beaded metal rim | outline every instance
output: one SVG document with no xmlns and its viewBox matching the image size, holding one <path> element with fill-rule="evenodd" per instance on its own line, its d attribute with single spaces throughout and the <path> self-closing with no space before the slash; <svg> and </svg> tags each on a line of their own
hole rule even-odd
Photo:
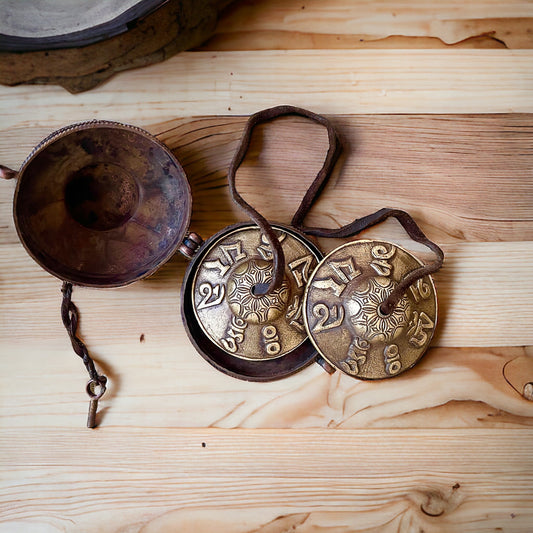
<svg viewBox="0 0 533 533">
<path fill-rule="evenodd" d="M 56 277 L 64 281 L 68 281 L 78 285 L 99 288 L 108 288 L 124 286 L 152 275 L 163 264 L 171 258 L 181 245 L 189 227 L 192 208 L 192 197 L 189 183 L 181 165 L 168 147 L 147 131 L 139 127 L 115 121 L 95 119 L 72 124 L 59 129 L 47 136 L 31 151 L 22 164 L 18 173 L 13 205 L 13 216 L 18 236 L 28 254 L 45 270 Z M 25 234 L 20 221 L 20 212 L 22 208 L 20 201 L 21 188 L 24 183 L 25 173 L 32 162 L 48 148 L 59 140 L 75 133 L 94 129 L 99 127 L 116 129 L 137 134 L 164 152 L 176 168 L 180 178 L 180 185 L 184 190 L 185 199 L 184 204 L 184 209 L 180 214 L 181 228 L 173 242 L 155 263 L 144 271 L 129 278 L 110 282 L 96 280 L 86 281 L 77 277 L 73 277 L 60 273 L 37 255 Z"/>
</svg>

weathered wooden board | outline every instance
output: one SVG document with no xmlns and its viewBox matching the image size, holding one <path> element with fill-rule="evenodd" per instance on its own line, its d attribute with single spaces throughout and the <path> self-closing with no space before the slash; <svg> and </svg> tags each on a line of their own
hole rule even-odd
<svg viewBox="0 0 533 533">
<path fill-rule="evenodd" d="M 441 243 L 516 241 L 533 241 L 532 207 L 533 203 L 533 114 L 496 115 L 366 115 L 330 117 L 340 134 L 344 152 L 331 181 L 306 221 L 310 225 L 336 227 L 386 206 L 405 208 L 414 215 L 431 238 Z M 258 128 L 248 154 L 238 173 L 241 190 L 252 204 L 258 206 L 268 218 L 288 223 L 312 180 L 321 167 L 327 148 L 326 130 L 304 119 L 291 117 Z M 227 198 L 218 195 L 225 186 L 226 172 L 247 119 L 242 117 L 206 118 L 172 120 L 150 127 L 175 153 L 182 163 L 191 182 L 195 198 L 193 224 L 197 230 L 207 234 L 222 228 L 212 222 L 227 225 L 237 213 Z M 209 217 L 214 202 L 220 215 Z M 400 238 L 406 236 L 399 226 L 394 235 Z M 264 195 L 265 189 L 278 191 L 275 196 Z M 391 222 L 386 232 L 394 231 L 395 224 Z"/>
<path fill-rule="evenodd" d="M 532 48 L 533 4 L 527 0 L 508 2 L 488 2 L 484 0 L 467 1 L 451 0 L 440 2 L 390 0 L 377 2 L 362 0 L 250 0 L 237 3 L 226 10 L 217 27 L 215 34 L 201 49 L 212 50 L 308 49 L 401 48 L 407 49 L 456 47 L 465 48 Z"/>
<path fill-rule="evenodd" d="M 530 451 L 531 431 L 515 429 L 469 430 L 466 439 L 464 430 L 356 430 L 336 431 L 180 430 L 172 429 L 108 428 L 91 432 L 53 427 L 36 430 L 30 428 L 4 431 L 0 434 L 5 485 L 2 495 L 2 532 L 48 531 L 105 532 L 113 531 L 172 532 L 279 533 L 292 530 L 299 533 L 394 532 L 527 532 L 533 520 L 533 461 Z"/>
<path fill-rule="evenodd" d="M 34 145 L 53 129 L 72 122 L 94 118 L 112 119 L 144 126 L 174 118 L 202 115 L 250 114 L 267 107 L 286 103 L 308 108 L 322 114 L 399 113 L 506 113 L 533 112 L 533 50 L 413 50 L 407 53 L 401 50 L 350 50 L 225 52 L 186 52 L 157 65 L 126 72 L 98 88 L 82 95 L 72 95 L 52 87 L 41 87 L 37 95 L 35 87 L 0 87 L 0 152 L 2 165 L 18 165 Z"/>
</svg>

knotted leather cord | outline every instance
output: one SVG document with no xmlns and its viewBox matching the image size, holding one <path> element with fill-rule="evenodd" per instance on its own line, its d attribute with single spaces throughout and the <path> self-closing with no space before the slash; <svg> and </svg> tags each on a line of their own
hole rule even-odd
<svg viewBox="0 0 533 533">
<path fill-rule="evenodd" d="M 291 222 L 292 226 L 309 235 L 334 238 L 348 238 L 391 217 L 396 218 L 412 239 L 428 247 L 438 257 L 435 261 L 413 270 L 401 280 L 381 306 L 381 311 L 385 314 L 391 313 L 407 289 L 420 278 L 438 271 L 443 264 L 444 254 L 439 246 L 427 238 L 411 216 L 406 212 L 398 209 L 384 208 L 344 226 L 336 229 L 306 227 L 303 223 L 305 218 L 327 183 L 342 150 L 337 134 L 331 123 L 323 116 L 301 108 L 286 105 L 266 109 L 251 116 L 246 124 L 239 147 L 230 165 L 228 176 L 230 192 L 234 200 L 263 231 L 272 248 L 274 269 L 273 278 L 267 291 L 275 290 L 283 280 L 284 266 L 284 257 L 282 248 L 269 223 L 242 198 L 235 188 L 235 175 L 246 154 L 250 144 L 253 128 L 259 124 L 284 115 L 299 115 L 310 119 L 326 127 L 328 133 L 329 147 L 324 164 L 306 193 Z"/>
<path fill-rule="evenodd" d="M 293 218 L 292 224 L 301 222 L 324 187 L 343 148 L 331 123 L 324 117 L 304 109 L 287 105 L 282 105 L 260 111 L 249 117 L 242 135 L 239 146 L 230 164 L 228 171 L 229 190 L 234 201 L 259 227 L 271 246 L 273 259 L 273 276 L 266 292 L 271 292 L 280 286 L 284 278 L 285 260 L 282 247 L 274 231 L 268 221 L 243 199 L 236 189 L 235 179 L 237 170 L 245 157 L 250 145 L 253 129 L 259 124 L 287 115 L 298 115 L 309 119 L 326 127 L 329 141 L 329 147 L 324 164 L 306 193 L 302 202 Z"/>
<path fill-rule="evenodd" d="M 67 331 L 71 341 L 73 350 L 83 361 L 90 377 L 90 384 L 99 385 L 101 389 L 97 397 L 101 397 L 105 391 L 107 380 L 106 376 L 98 374 L 93 361 L 89 354 L 86 346 L 77 335 L 77 331 L 79 319 L 79 313 L 77 308 L 71 300 L 72 292 L 72 283 L 64 281 L 62 287 L 63 298 L 61 308 L 61 315 L 63 323 Z"/>
</svg>

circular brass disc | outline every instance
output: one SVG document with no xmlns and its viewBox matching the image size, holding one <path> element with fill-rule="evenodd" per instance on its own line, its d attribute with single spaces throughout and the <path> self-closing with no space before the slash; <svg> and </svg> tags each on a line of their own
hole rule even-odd
<svg viewBox="0 0 533 533">
<path fill-rule="evenodd" d="M 321 257 L 320 251 L 300 233 L 286 226 L 272 225 L 280 238 L 286 258 L 286 275 L 281 287 L 271 294 L 260 294 L 272 277 L 270 247 L 255 224 L 245 223 L 227 228 L 207 241 L 193 258 L 185 275 L 182 291 L 182 315 L 189 338 L 201 355 L 219 370 L 236 378 L 254 381 L 268 381 L 288 376 L 314 361 L 317 355 L 305 332 L 302 314 L 303 293 L 309 276 Z"/>
<path fill-rule="evenodd" d="M 431 276 L 425 276 L 410 287 L 390 315 L 382 315 L 380 306 L 402 278 L 423 263 L 407 251 L 391 243 L 373 240 L 361 240 L 347 243 L 334 250 L 323 259 L 310 277 L 305 293 L 303 307 L 306 330 L 312 342 L 322 357 L 342 371 L 352 376 L 363 379 L 381 379 L 395 376 L 415 365 L 427 349 L 435 329 L 437 318 L 437 304 L 435 288 Z"/>
<path fill-rule="evenodd" d="M 286 265 L 285 278 L 281 286 L 272 293 L 262 294 L 272 279 L 272 253 L 268 242 L 256 226 L 247 226 L 224 234 L 210 245 L 196 271 L 192 288 L 195 314 L 200 325 L 210 340 L 231 355 L 251 360 L 266 360 L 281 357 L 297 348 L 307 337 L 301 315 L 301 305 L 306 282 L 318 262 L 317 258 L 303 239 L 296 235 L 277 228 L 277 233 L 284 252 Z"/>
</svg>

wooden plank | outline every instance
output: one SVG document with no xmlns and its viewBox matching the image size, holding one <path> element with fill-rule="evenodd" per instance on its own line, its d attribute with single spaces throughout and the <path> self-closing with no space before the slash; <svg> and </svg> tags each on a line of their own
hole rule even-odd
<svg viewBox="0 0 533 533">
<path fill-rule="evenodd" d="M 330 117 L 342 139 L 345 150 L 331 181 L 307 220 L 308 225 L 336 227 L 386 206 L 406 209 L 413 214 L 431 238 L 441 243 L 533 240 L 533 115 L 512 114 L 508 115 L 366 115 Z M 269 218 L 282 222 L 289 222 L 305 190 L 321 167 L 327 148 L 326 130 L 304 119 L 290 117 L 258 128 L 247 157 L 239 170 L 238 184 L 245 197 Z M 211 222 L 217 218 L 223 226 L 232 222 L 236 213 L 225 194 L 226 186 L 226 170 L 236 149 L 246 119 L 239 117 L 206 117 L 202 118 L 172 120 L 150 127 L 174 152 L 182 163 L 191 182 L 195 200 L 193 226 L 207 235 L 222 227 Z M 405 238 L 404 232 L 391 222 L 386 228 L 396 238 Z M 265 189 L 277 191 L 277 195 L 265 195 Z M 218 216 L 210 216 L 214 208 Z"/>
<path fill-rule="evenodd" d="M 3 430 L 0 436 L 3 468 L 1 530 L 10 532 L 46 530 L 77 531 L 177 531 L 277 532 L 292 529 L 303 532 L 422 531 L 526 531 L 533 519 L 533 461 L 529 452 L 532 430 L 503 429 L 458 431 L 426 430 L 297 431 L 201 430 L 152 429 L 148 433 L 142 428 L 65 431 L 55 427 L 46 429 Z"/>
<path fill-rule="evenodd" d="M 49 131 L 72 122 L 94 118 L 117 120 L 144 126 L 177 117 L 196 115 L 249 114 L 270 106 L 288 103 L 305 107 L 324 114 L 393 113 L 496 113 L 533 111 L 533 52 L 527 50 L 412 50 L 408 55 L 402 50 L 304 50 L 300 51 L 210 52 L 186 52 L 157 65 L 122 73 L 94 91 L 74 96 L 57 87 L 0 87 L 0 107 L 3 111 L 0 128 L 0 161 L 7 166 L 19 164 L 32 147 L 42 138 L 43 130 Z M 20 144 L 21 131 L 24 135 L 24 143 Z"/>
<path fill-rule="evenodd" d="M 108 304 L 95 311 L 79 303 L 83 314 L 82 333 L 99 368 L 110 378 L 109 391 L 101 401 L 99 419 L 103 427 L 130 427 L 315 428 L 468 428 L 527 427 L 533 425 L 533 403 L 521 396 L 516 379 L 511 387 L 504 374 L 505 365 L 522 367 L 521 377 L 532 381 L 531 366 L 533 355 L 531 348 L 437 348 L 430 350 L 416 367 L 397 379 L 374 382 L 363 382 L 338 373 L 329 376 L 316 364 L 285 380 L 263 384 L 244 382 L 228 377 L 209 366 L 196 352 L 187 339 L 172 305 L 163 306 L 155 300 L 166 313 L 166 325 L 163 335 L 159 332 L 153 317 L 145 318 L 140 312 L 135 320 L 136 332 L 123 331 L 124 309 L 114 309 Z M 72 351 L 61 325 L 58 310 L 54 313 L 56 320 L 44 330 L 38 313 L 26 313 L 24 321 L 20 320 L 18 311 L 7 321 L 27 337 L 19 339 L 7 336 L 2 327 L 4 363 L 0 383 L 2 390 L 1 426 L 14 428 L 53 426 L 77 429 L 85 423 L 88 404 L 84 388 L 87 377 L 82 363 Z M 110 307 L 117 318 L 111 319 Z M 145 340 L 139 341 L 142 332 Z"/>
<path fill-rule="evenodd" d="M 338 374 L 330 377 L 314 366 L 283 382 L 259 385 L 241 382 L 218 373 L 204 362 L 187 339 L 179 315 L 179 290 L 187 262 L 177 255 L 150 279 L 116 291 L 75 290 L 74 299 L 82 311 L 82 333 L 103 370 L 111 377 L 110 392 L 103 403 L 105 425 L 152 425 L 245 427 L 490 427 L 531 425 L 532 405 L 520 396 L 525 380 L 533 381 L 528 364 L 533 354 L 519 346 L 533 344 L 532 279 L 533 244 L 530 212 L 533 201 L 531 173 L 531 115 L 478 116 L 331 116 L 347 148 L 330 186 L 310 217 L 311 224 L 330 225 L 343 223 L 387 204 L 410 210 L 430 236 L 443 245 L 447 258 L 445 267 L 436 277 L 441 312 L 435 347 L 414 370 L 399 379 L 378 383 L 363 383 Z M 76 428 L 86 412 L 83 365 L 72 353 L 59 318 L 60 284 L 31 261 L 18 242 L 10 211 L 14 183 L 6 183 L 0 190 L 0 265 L 4 275 L 0 281 L 0 329 L 6 361 L 0 387 L 5 393 L 2 415 L 13 426 L 22 427 L 36 415 L 42 424 L 60 423 Z M 322 128 L 291 117 L 257 129 L 249 154 L 237 177 L 240 189 L 266 216 L 287 223 L 306 187 L 320 166 L 326 144 Z M 245 123 L 245 117 L 205 117 L 170 121 L 149 127 L 179 156 L 190 179 L 194 198 L 193 229 L 207 236 L 243 217 L 229 199 L 224 175 Z M 403 230 L 391 222 L 365 234 L 409 245 Z M 276 193 L 275 202 L 258 190 L 268 183 Z M 511 370 L 512 387 L 504 378 L 504 367 Z M 45 367 L 35 365 L 36 352 Z M 336 243 L 321 241 L 326 250 Z M 495 277 L 495 264 L 504 275 Z M 178 397 L 172 405 L 167 398 Z"/>
<path fill-rule="evenodd" d="M 533 115 L 526 114 L 494 115 L 358 115 L 330 117 L 342 138 L 344 152 L 330 183 L 307 220 L 307 224 L 334 227 L 386 206 L 403 208 L 412 213 L 432 239 L 442 243 L 533 240 L 532 208 L 533 202 Z M 307 187 L 322 164 L 327 146 L 326 130 L 304 119 L 290 117 L 259 128 L 254 136 L 248 156 L 239 170 L 238 184 L 246 198 L 268 217 L 279 222 L 289 222 Z M 226 173 L 247 118 L 224 116 L 176 119 L 147 127 L 172 149 L 183 165 L 193 189 L 194 209 L 192 227 L 206 236 L 243 217 L 232 205 L 227 192 Z M 11 181 L 0 188 L 0 202 L 6 205 L 0 212 L 0 225 L 11 229 L 0 234 L 1 242 L 15 244 L 18 240 L 12 226 L 10 205 L 15 184 Z M 26 153 L 19 149 L 20 159 L 29 153 L 34 133 L 26 128 L 10 130 L 10 139 L 18 146 L 27 146 Z M 396 223 L 386 223 L 388 238 L 405 239 L 405 234 Z M 38 131 L 43 138 L 51 130 L 43 128 Z M 264 189 L 278 191 L 276 195 L 265 195 Z M 6 158 L 14 155 L 5 149 Z"/>
<path fill-rule="evenodd" d="M 533 20 L 533 7 L 530 1 L 517 1 L 501 3 L 478 0 L 466 2 L 455 0 L 435 3 L 424 0 L 406 1 L 395 0 L 372 2 L 361 0 L 330 0 L 326 3 L 319 0 L 249 0 L 229 7 L 219 22 L 215 35 L 201 49 L 210 50 L 304 49 L 367 48 L 441 48 L 449 46 L 475 48 L 532 48 L 533 40 L 530 30 Z"/>
</svg>

